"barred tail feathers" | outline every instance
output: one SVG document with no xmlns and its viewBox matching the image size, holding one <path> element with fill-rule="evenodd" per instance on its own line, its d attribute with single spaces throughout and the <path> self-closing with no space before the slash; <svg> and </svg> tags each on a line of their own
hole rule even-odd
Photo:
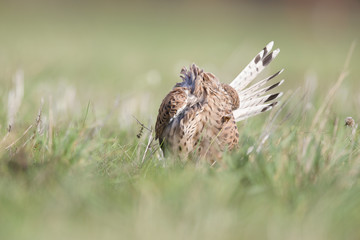
<svg viewBox="0 0 360 240">
<path fill-rule="evenodd" d="M 252 107 L 243 109 L 239 109 L 235 110 L 234 115 L 236 115 L 235 120 L 236 122 L 241 121 L 248 118 L 270 110 L 278 104 L 278 102 L 274 102 L 270 104 L 267 104 L 259 105 Z"/>
<path fill-rule="evenodd" d="M 277 49 L 272 52 L 270 52 L 273 46 L 274 42 L 272 41 L 263 48 L 252 60 L 239 74 L 230 84 L 230 86 L 234 88 L 236 91 L 240 91 L 246 87 L 249 83 L 255 79 L 257 75 L 261 73 L 264 68 L 274 59 L 276 58 L 280 51 L 281 50 Z"/>
<path fill-rule="evenodd" d="M 230 84 L 237 92 L 239 96 L 240 101 L 240 105 L 238 109 L 233 112 L 236 121 L 240 121 L 271 109 L 278 103 L 276 102 L 270 102 L 281 97 L 283 93 L 268 94 L 270 95 L 262 96 L 267 92 L 281 85 L 284 81 L 284 80 L 263 88 L 260 88 L 268 82 L 283 72 L 283 69 L 268 77 L 246 88 L 275 57 L 279 54 L 280 50 L 278 48 L 272 52 L 270 52 L 273 46 L 274 42 L 272 41 L 261 51 L 256 56 L 244 69 Z"/>
</svg>

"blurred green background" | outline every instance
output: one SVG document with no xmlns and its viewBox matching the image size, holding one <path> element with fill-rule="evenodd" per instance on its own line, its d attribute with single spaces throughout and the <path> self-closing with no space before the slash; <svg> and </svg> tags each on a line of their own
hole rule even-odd
<svg viewBox="0 0 360 240">
<path fill-rule="evenodd" d="M 15 1 L 0 1 L 0 130 L 1 136 L 0 149 L 0 239 L 272 239 L 359 239 L 360 205 L 360 152 L 358 132 L 353 133 L 343 126 L 343 118 L 352 115 L 357 122 L 360 117 L 360 47 L 358 42 L 360 35 L 360 2 L 356 0 L 336 1 L 264 1 L 92 1 Z M 264 114 L 240 124 L 240 148 L 224 158 L 229 162 L 227 169 L 199 168 L 170 160 L 163 165 L 156 153 L 141 163 L 149 136 L 147 130 L 139 140 L 136 136 L 140 127 L 132 116 L 135 116 L 147 126 L 153 126 L 161 100 L 178 80 L 181 67 L 194 63 L 214 74 L 223 82 L 229 83 L 267 43 L 274 40 L 281 53 L 264 72 L 263 76 L 285 68 L 281 77 L 287 79 L 280 89 L 287 95 L 298 90 L 273 125 L 269 119 L 274 113 Z M 17 84 L 12 80 L 19 70 L 24 74 L 24 97 L 11 132 L 7 136 L 8 94 Z M 327 121 L 311 124 L 326 96 L 337 80 L 345 62 L 350 47 L 353 41 L 357 43 L 349 65 L 350 73 L 334 96 L 334 100 L 324 112 Z M 248 148 L 258 146 L 269 125 L 275 128 L 260 153 L 247 154 Z M 42 99 L 44 103 L 41 123 L 36 131 L 23 132 L 35 121 Z"/>
<path fill-rule="evenodd" d="M 286 68 L 284 76 L 287 80 L 284 90 L 303 86 L 306 74 L 314 74 L 318 80 L 317 86 L 329 86 L 335 81 L 343 64 L 351 42 L 358 39 L 360 34 L 359 1 L 195 1 L 136 1 L 130 2 L 118 1 L 2 1 L 0 9 L 0 80 L 3 87 L 8 86 L 12 77 L 17 69 L 23 69 L 25 74 L 26 94 L 34 94 L 45 97 L 46 93 L 34 92 L 39 85 L 57 85 L 61 82 L 73 85 L 85 103 L 89 98 L 96 103 L 112 99 L 119 95 L 133 94 L 144 91 L 150 93 L 152 98 L 150 106 L 155 111 L 162 97 L 179 79 L 179 72 L 182 67 L 194 62 L 208 71 L 212 72 L 224 82 L 230 82 L 263 46 L 273 39 L 282 52 L 280 56 L 270 67 L 271 71 Z M 357 47 L 350 66 L 352 73 L 343 91 L 353 91 L 359 87 L 360 70 L 357 64 L 360 60 L 360 51 Z"/>
</svg>

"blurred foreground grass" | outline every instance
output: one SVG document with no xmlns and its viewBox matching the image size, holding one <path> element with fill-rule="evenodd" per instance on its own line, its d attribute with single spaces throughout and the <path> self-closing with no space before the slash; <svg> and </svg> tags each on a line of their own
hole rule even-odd
<svg viewBox="0 0 360 240">
<path fill-rule="evenodd" d="M 352 53 L 351 61 L 343 68 L 352 41 L 359 37 L 358 27 L 359 17 L 350 12 L 342 22 L 327 16 L 315 20 L 311 14 L 283 9 L 231 8 L 216 8 L 169 6 L 165 9 L 126 7 L 57 9 L 49 7 L 40 10 L 30 6 L 20 7 L 9 4 L 7 9 L 0 9 L 0 83 L 0 133 L 0 239 L 251 239 L 358 239 L 360 235 L 360 182 L 359 131 L 344 126 L 344 120 L 348 115 L 360 120 L 359 75 L 359 46 Z M 133 115 L 147 126 L 154 125 L 157 109 L 162 98 L 178 79 L 178 72 L 182 66 L 194 62 L 217 75 L 225 82 L 229 82 L 269 40 L 275 40 L 275 45 L 283 50 L 277 60 L 270 65 L 269 73 L 284 67 L 286 80 L 283 106 L 270 113 L 239 123 L 241 141 L 238 149 L 225 157 L 226 169 L 205 166 L 196 167 L 191 163 L 185 164 L 171 158 L 161 160 L 155 145 L 144 155 L 150 133 L 145 129 L 140 139 L 136 137 L 140 128 Z M 349 70 L 340 86 L 335 82 Z M 10 133 L 8 129 L 9 121 L 13 123 Z"/>
</svg>

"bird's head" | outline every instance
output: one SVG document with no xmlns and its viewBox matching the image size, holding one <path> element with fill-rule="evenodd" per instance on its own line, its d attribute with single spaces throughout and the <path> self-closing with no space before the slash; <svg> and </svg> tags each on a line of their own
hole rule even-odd
<svg viewBox="0 0 360 240">
<path fill-rule="evenodd" d="M 203 70 L 194 64 L 192 64 L 189 69 L 189 70 L 185 67 L 181 69 L 180 76 L 183 80 L 181 83 L 177 83 L 174 87 L 185 87 L 189 89 L 191 94 L 192 94 L 198 97 L 202 97 L 205 93 L 209 94 L 209 91 L 216 90 L 217 90 L 220 84 L 219 80 L 212 74 L 210 73 L 204 73 Z"/>
</svg>

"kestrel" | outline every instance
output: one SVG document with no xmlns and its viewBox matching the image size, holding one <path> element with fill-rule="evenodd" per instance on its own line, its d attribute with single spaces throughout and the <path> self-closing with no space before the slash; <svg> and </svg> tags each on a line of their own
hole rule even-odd
<svg viewBox="0 0 360 240">
<path fill-rule="evenodd" d="M 279 48 L 270 53 L 274 42 L 270 42 L 243 70 L 230 84 L 221 83 L 215 75 L 205 72 L 194 64 L 190 66 L 190 69 L 183 68 L 180 73 L 183 81 L 176 84 L 163 100 L 160 106 L 155 127 L 156 136 L 163 150 L 169 150 L 174 153 L 183 156 L 193 155 L 210 159 L 220 159 L 224 151 L 233 149 L 237 146 L 239 138 L 238 129 L 236 123 L 237 122 L 267 111 L 273 108 L 277 103 L 277 101 L 273 101 L 281 97 L 282 93 L 264 95 L 269 91 L 282 84 L 284 80 L 269 86 L 263 87 L 266 83 L 280 74 L 284 70 L 281 70 L 270 76 L 246 88 L 265 67 L 277 56 L 280 51 Z"/>
</svg>

